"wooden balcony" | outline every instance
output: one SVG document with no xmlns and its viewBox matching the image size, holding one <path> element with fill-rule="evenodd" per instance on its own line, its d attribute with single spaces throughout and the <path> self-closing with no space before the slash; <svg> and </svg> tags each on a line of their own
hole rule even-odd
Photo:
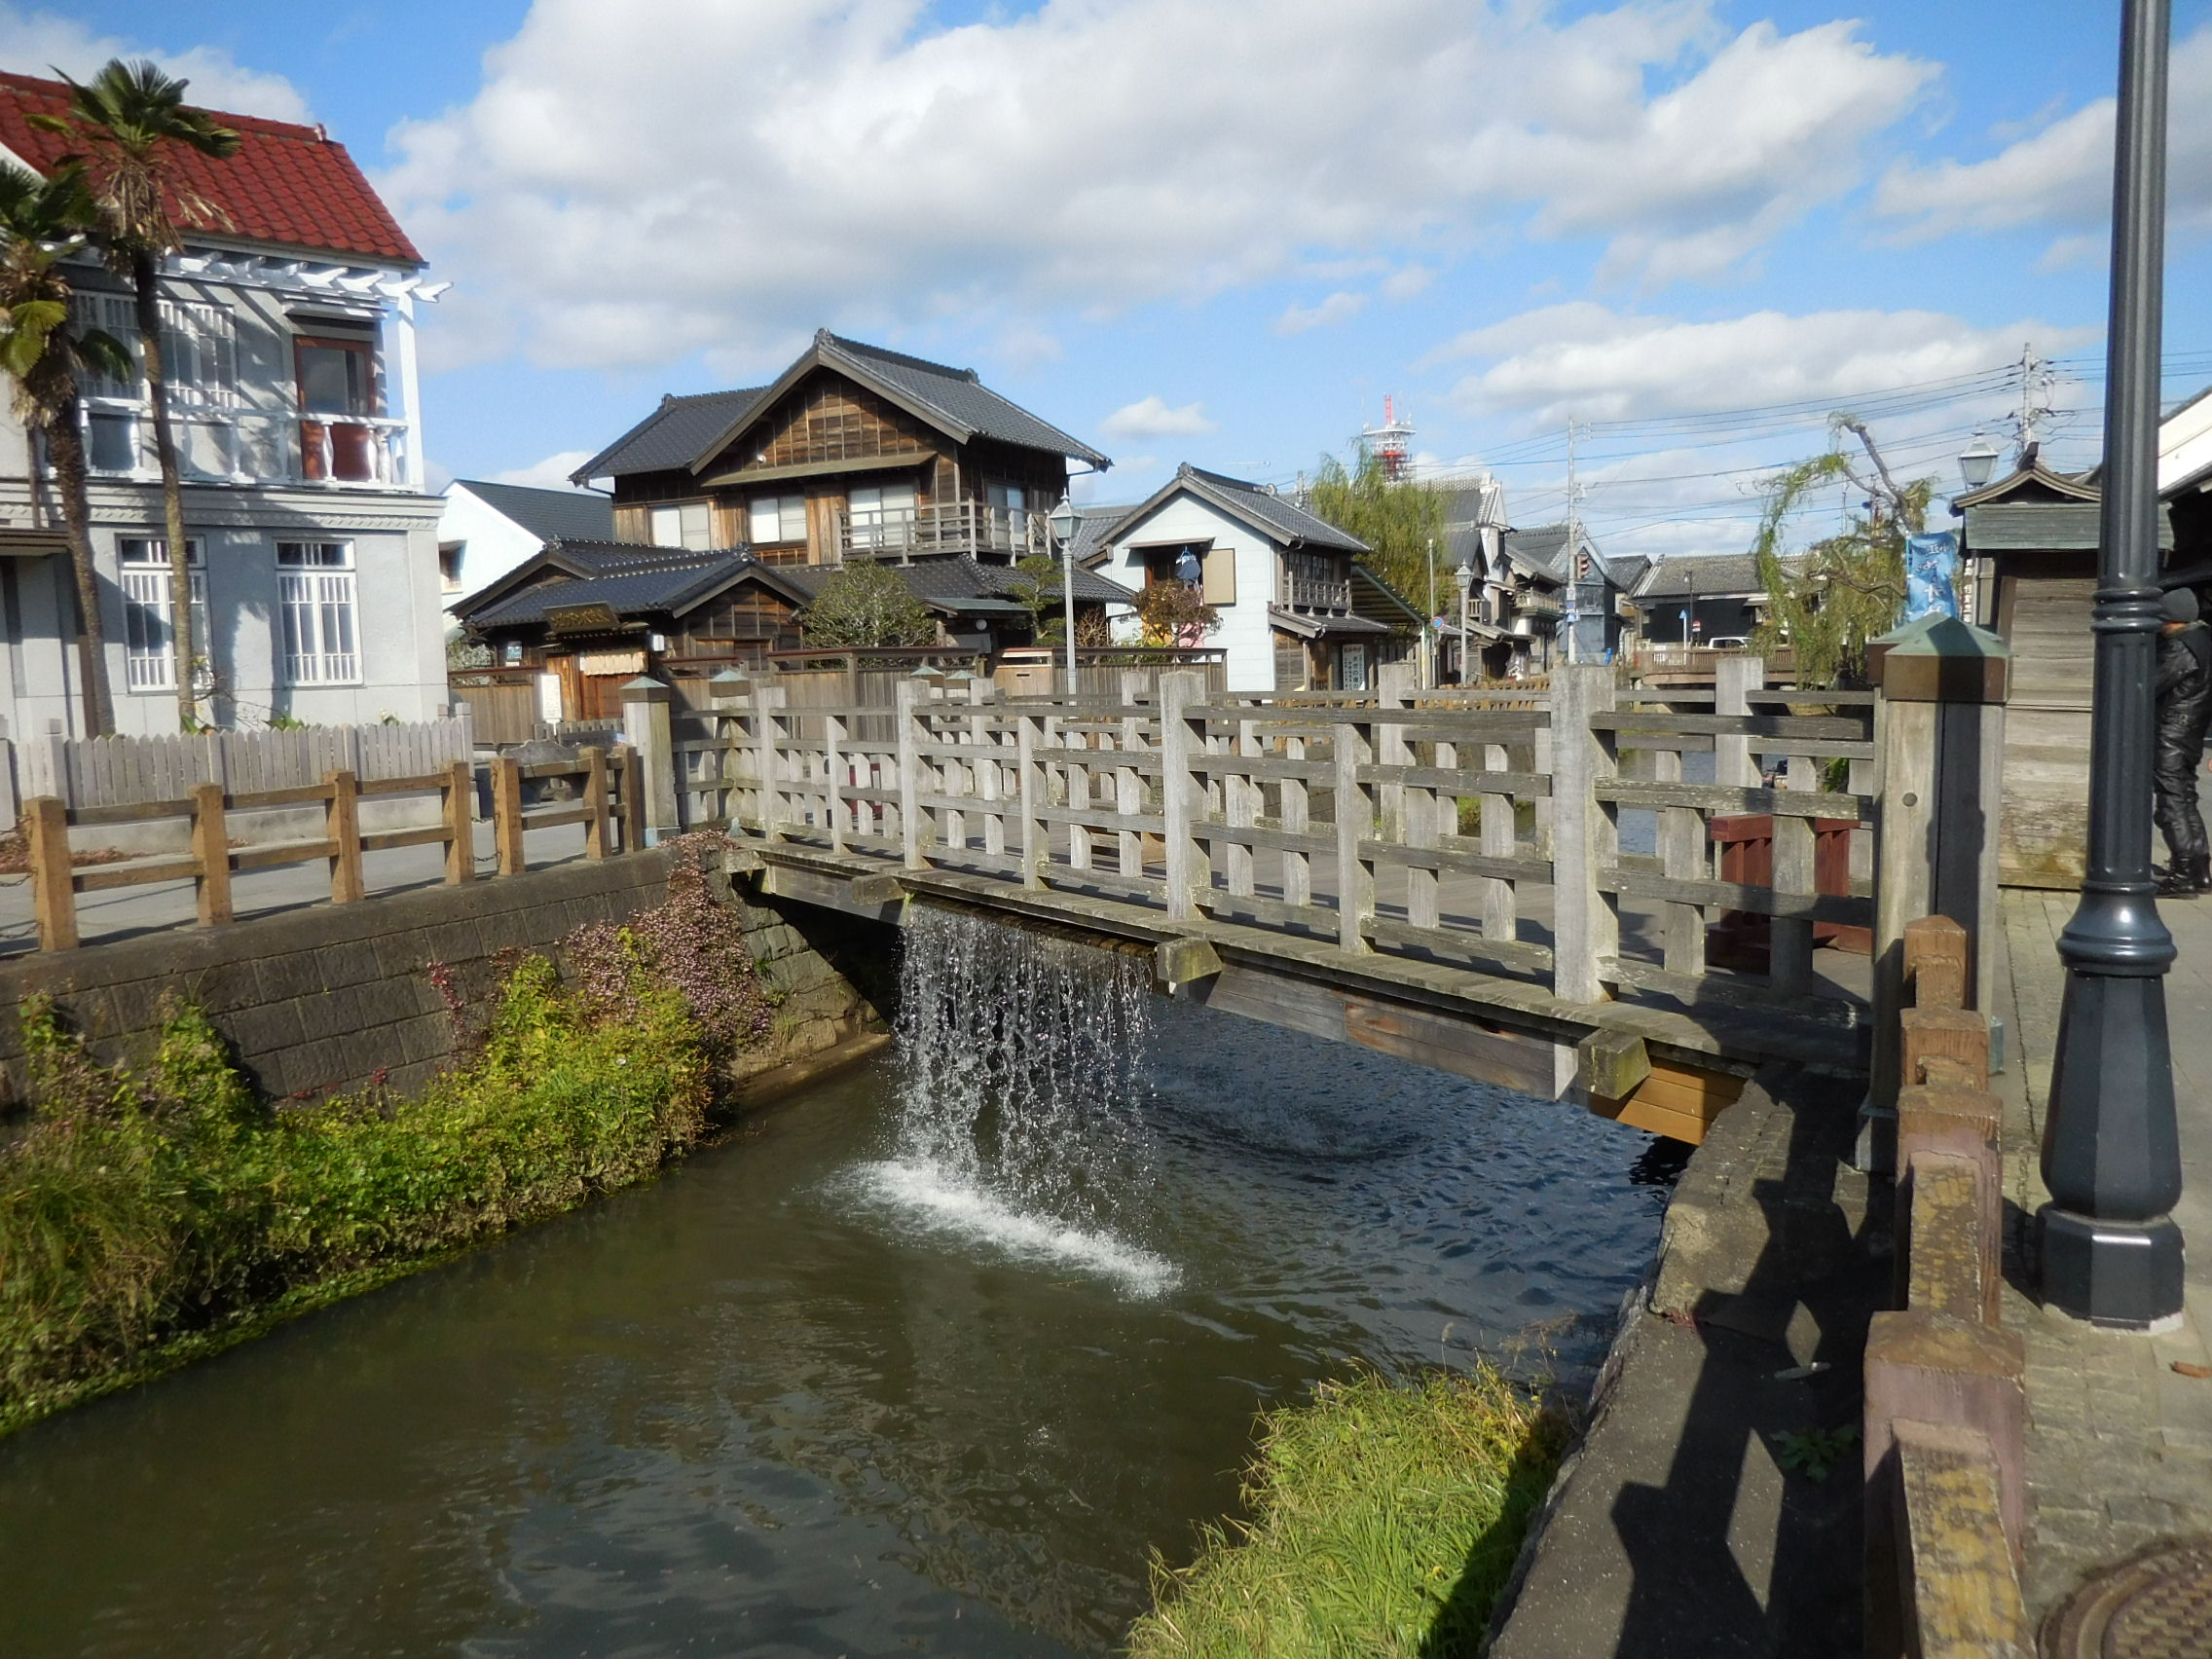
<svg viewBox="0 0 2212 1659">
<path fill-rule="evenodd" d="M 1011 563 L 1033 554 L 1051 555 L 1051 533 L 1045 513 L 994 507 L 967 499 L 922 505 L 903 512 L 857 515 L 845 510 L 837 514 L 835 551 L 838 561 L 855 556 L 904 564 L 917 557 L 967 554 L 987 562 Z"/>
<path fill-rule="evenodd" d="M 1351 584 L 1348 571 L 1338 561 L 1289 554 L 1284 557 L 1279 604 L 1293 610 L 1348 613 L 1351 608 Z"/>
</svg>

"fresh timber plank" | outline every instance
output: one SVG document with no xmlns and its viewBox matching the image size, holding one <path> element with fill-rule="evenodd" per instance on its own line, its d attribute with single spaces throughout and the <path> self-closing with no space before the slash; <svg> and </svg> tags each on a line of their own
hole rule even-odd
<svg viewBox="0 0 2212 1659">
<path fill-rule="evenodd" d="M 1587 1098 L 1590 1112 L 1636 1128 L 1693 1145 L 1701 1144 L 1713 1122 L 1741 1095 L 1746 1080 L 1739 1075 L 1697 1068 L 1654 1055 L 1648 1058 L 1648 1073 L 1624 1099 L 1612 1099 L 1594 1092 Z"/>
</svg>

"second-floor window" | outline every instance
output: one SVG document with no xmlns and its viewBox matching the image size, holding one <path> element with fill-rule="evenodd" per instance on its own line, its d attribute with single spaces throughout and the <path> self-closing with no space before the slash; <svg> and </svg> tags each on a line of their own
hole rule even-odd
<svg viewBox="0 0 2212 1659">
<path fill-rule="evenodd" d="M 356 627 L 356 596 L 351 542 L 278 542 L 276 550 L 285 682 L 293 685 L 347 683 L 360 679 Z"/>
<path fill-rule="evenodd" d="M 165 299 L 160 302 L 162 350 L 167 404 L 178 424 L 177 438 L 183 469 L 195 475 L 223 475 L 233 469 L 223 428 L 226 413 L 238 405 L 236 329 L 232 312 L 219 305 Z M 154 466 L 152 429 L 141 419 L 147 390 L 138 369 L 139 344 L 134 304 L 129 295 L 81 292 L 76 301 L 82 327 L 105 331 L 123 347 L 133 367 L 123 379 L 92 375 L 84 384 L 88 463 L 97 473 L 128 473 Z"/>
<path fill-rule="evenodd" d="M 897 547 L 906 543 L 917 512 L 917 492 L 912 482 L 872 486 L 854 487 L 849 494 L 852 544 L 857 548 Z"/>
<path fill-rule="evenodd" d="M 713 545 L 710 504 L 702 500 L 652 506 L 648 514 L 649 539 L 656 545 L 705 551 Z"/>
<path fill-rule="evenodd" d="M 806 540 L 805 498 L 801 495 L 755 497 L 750 503 L 750 540 L 756 546 L 797 543 Z"/>
<path fill-rule="evenodd" d="M 336 338 L 300 337 L 296 342 L 300 407 L 304 414 L 341 418 L 373 416 L 377 411 L 373 350 L 370 341 Z"/>
<path fill-rule="evenodd" d="M 174 691 L 177 684 L 171 582 L 172 569 L 166 540 L 153 538 L 122 538 L 119 543 L 120 575 L 125 601 L 126 677 L 128 689 L 133 692 Z M 186 545 L 191 591 L 192 626 L 196 654 L 203 665 L 200 678 L 203 684 L 210 679 L 204 666 L 210 658 L 205 572 L 201 542 L 189 538 Z"/>
</svg>

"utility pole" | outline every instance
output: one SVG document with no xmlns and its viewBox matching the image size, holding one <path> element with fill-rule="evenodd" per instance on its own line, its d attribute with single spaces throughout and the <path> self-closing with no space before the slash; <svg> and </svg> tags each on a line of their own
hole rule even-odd
<svg viewBox="0 0 2212 1659">
<path fill-rule="evenodd" d="M 2183 1188 L 2163 980 L 2177 950 L 2157 912 L 2151 858 L 2155 656 L 2162 615 L 2157 574 L 2157 457 L 2161 347 L 2169 0 L 2124 0 L 2117 122 L 2099 577 L 2092 613 L 2093 678 L 2087 866 L 2078 908 L 2057 942 L 2067 973 L 2040 1163 L 2051 1199 L 2038 1214 L 2041 1292 L 2046 1306 L 2103 1326 L 2153 1332 L 2180 1321 L 2184 1304 L 2184 1240 L 2171 1213 Z"/>
<path fill-rule="evenodd" d="M 1566 617 L 1566 640 L 1567 661 L 1570 664 L 1577 662 L 1581 593 L 1580 567 L 1581 526 L 1579 507 L 1581 498 L 1577 461 L 1578 423 L 1570 416 L 1567 427 L 1567 602 Z"/>
<path fill-rule="evenodd" d="M 2023 461 L 2044 436 L 2043 424 L 2054 414 L 2050 401 L 2056 377 L 2048 361 L 2036 355 L 2031 342 L 2023 345 L 2019 367 L 2021 379 L 2019 406 L 2012 420 L 2018 447 L 2018 458 Z"/>
</svg>

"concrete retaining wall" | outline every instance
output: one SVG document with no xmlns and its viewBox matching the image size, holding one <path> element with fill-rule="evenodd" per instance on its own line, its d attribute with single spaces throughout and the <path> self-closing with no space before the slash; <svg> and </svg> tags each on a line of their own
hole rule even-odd
<svg viewBox="0 0 2212 1659">
<path fill-rule="evenodd" d="M 434 887 L 340 906 L 323 904 L 207 931 L 176 931 L 0 965 L 0 1002 L 11 1012 L 27 993 L 51 993 L 103 1060 L 145 1050 L 157 1031 L 164 997 L 189 997 L 210 1014 L 265 1095 L 279 1100 L 365 1088 L 379 1081 L 401 1094 L 417 1090 L 452 1057 L 454 1024 L 427 969 L 445 963 L 464 1000 L 481 996 L 498 977 L 498 956 L 515 950 L 548 950 L 580 924 L 619 921 L 660 902 L 666 893 L 667 855 L 647 852 L 454 887 Z M 806 1057 L 882 1022 L 855 978 L 880 990 L 893 944 L 862 924 L 803 912 L 803 934 L 767 902 L 730 894 L 724 883 L 719 896 L 744 911 L 747 945 L 782 997 L 769 1042 L 748 1059 L 746 1070 L 762 1070 Z M 9 1016 L 0 1022 L 0 1073 L 7 1108 L 22 1105 L 20 1032 Z"/>
</svg>

